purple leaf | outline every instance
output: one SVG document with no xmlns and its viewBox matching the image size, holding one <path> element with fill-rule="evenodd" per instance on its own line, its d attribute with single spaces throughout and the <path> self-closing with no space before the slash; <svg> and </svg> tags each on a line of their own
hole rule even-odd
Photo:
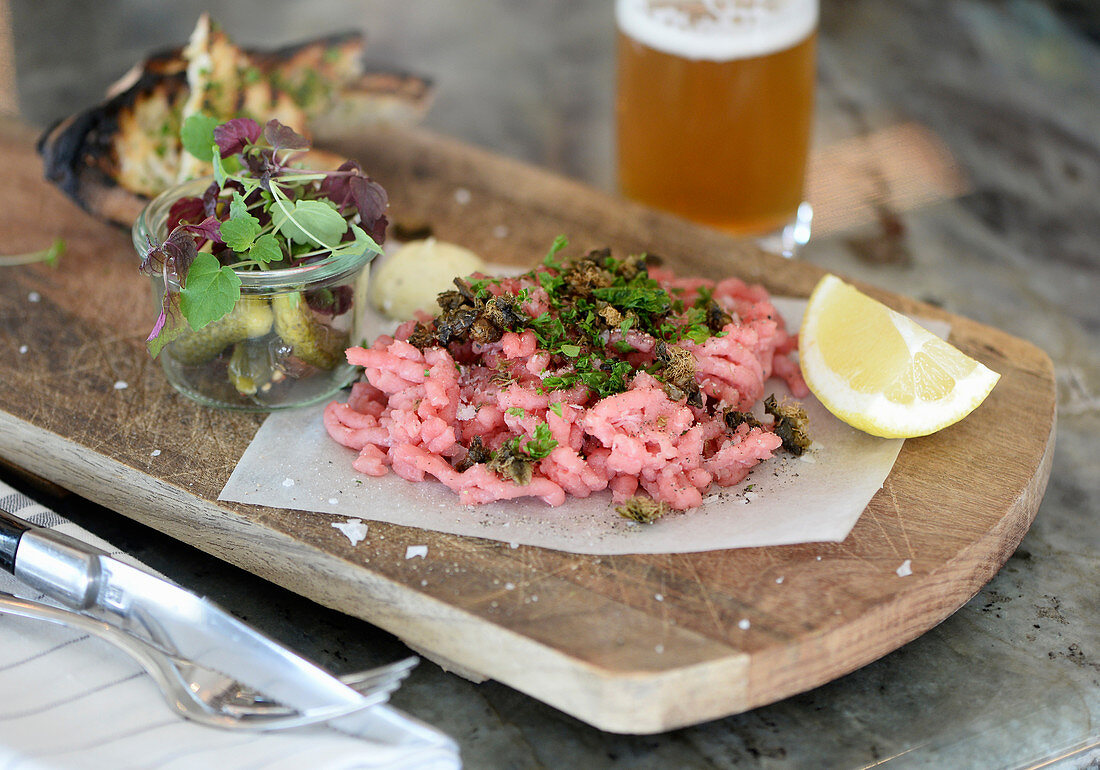
<svg viewBox="0 0 1100 770">
<path fill-rule="evenodd" d="M 262 130 L 257 122 L 248 118 L 234 118 L 214 128 L 214 139 L 218 146 L 222 159 L 241 153 L 247 145 L 255 144 L 259 138 Z"/>
<path fill-rule="evenodd" d="M 270 192 L 270 182 L 272 177 L 279 169 L 273 158 L 273 150 L 265 149 L 258 153 L 250 153 L 244 157 L 251 177 L 257 180 L 262 188 Z"/>
<path fill-rule="evenodd" d="M 203 194 L 202 198 L 203 208 L 203 212 L 207 217 L 216 215 L 216 209 L 219 198 L 220 188 L 216 181 L 210 184 Z"/>
<path fill-rule="evenodd" d="M 310 145 L 309 141 L 298 133 L 292 128 L 281 123 L 275 119 L 271 119 L 265 127 L 262 133 L 274 150 L 287 149 L 308 149 Z"/>
<path fill-rule="evenodd" d="M 388 221 L 385 213 L 388 203 L 387 194 L 382 186 L 366 177 L 354 177 L 352 181 L 352 190 L 356 206 L 361 216 L 361 227 L 380 245 L 384 242 Z"/>
<path fill-rule="evenodd" d="M 151 244 L 147 250 L 140 268 L 141 272 L 149 274 L 156 274 L 166 269 L 180 276 L 185 275 L 197 253 L 195 237 L 186 231 L 184 227 L 176 227 L 164 242 L 159 244 Z"/>
<path fill-rule="evenodd" d="M 222 243 L 220 232 L 220 228 L 221 222 L 214 216 L 209 216 L 203 220 L 198 224 L 183 224 L 179 227 L 192 234 L 214 242 L 215 244 Z"/>
<path fill-rule="evenodd" d="M 182 222 L 197 222 L 202 220 L 206 213 L 203 199 L 196 197 L 185 197 L 175 200 L 169 210 L 167 221 L 168 230 L 172 230 Z"/>
<path fill-rule="evenodd" d="M 359 164 L 350 160 L 344 162 L 335 172 L 331 172 L 325 176 L 320 185 L 320 192 L 335 203 L 343 214 L 345 208 L 355 204 L 351 188 L 350 181 L 354 176 L 362 173 Z"/>
<path fill-rule="evenodd" d="M 162 311 L 146 341 L 147 347 L 152 357 L 156 358 L 165 345 L 181 335 L 187 328 L 187 324 L 180 310 L 179 294 L 165 292 L 162 303 Z"/>
<path fill-rule="evenodd" d="M 328 174 L 322 182 L 320 188 L 321 193 L 333 201 L 343 214 L 349 206 L 354 206 L 360 215 L 362 228 L 379 244 L 383 242 L 388 222 L 385 214 L 388 204 L 387 194 L 381 186 L 363 174 L 358 164 L 353 161 L 346 161 L 335 172 Z"/>
<path fill-rule="evenodd" d="M 155 323 L 153 328 L 148 336 L 146 341 L 147 343 L 152 341 L 157 337 L 164 326 L 167 319 L 166 311 L 162 310 Z"/>
</svg>

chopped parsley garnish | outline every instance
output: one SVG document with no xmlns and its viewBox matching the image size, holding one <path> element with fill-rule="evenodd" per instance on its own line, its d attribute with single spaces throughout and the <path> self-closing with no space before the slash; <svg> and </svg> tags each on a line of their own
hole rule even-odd
<svg viewBox="0 0 1100 770">
<path fill-rule="evenodd" d="M 515 436 L 504 443 L 497 451 L 493 452 L 487 463 L 487 468 L 520 485 L 528 484 L 532 478 L 534 463 L 548 456 L 553 449 L 557 447 L 558 442 L 552 438 L 549 426 L 545 423 L 540 423 L 535 429 L 531 438 L 524 443 L 522 436 Z"/>
<path fill-rule="evenodd" d="M 638 371 L 646 371 L 669 385 L 676 398 L 693 395 L 693 385 L 686 381 L 695 368 L 685 363 L 692 353 L 674 346 L 686 340 L 701 345 L 730 321 L 730 316 L 719 307 L 708 290 L 700 291 L 690 307 L 683 291 L 671 294 L 649 275 L 646 255 L 614 258 L 608 249 L 593 251 L 581 257 L 565 258 L 561 254 L 568 241 L 559 235 L 540 265 L 517 279 L 526 286 L 514 294 L 502 290 L 502 279 L 455 280 L 456 289 L 439 295 L 441 314 L 428 325 L 419 325 L 408 341 L 420 348 L 466 342 L 495 342 L 507 331 L 533 330 L 540 350 L 551 355 L 550 374 L 542 379 L 541 390 L 550 391 L 585 386 L 600 398 L 625 391 Z M 652 364 L 637 364 L 636 349 L 624 335 L 646 334 L 673 351 Z M 526 311 L 535 285 L 546 292 L 549 308 L 534 317 Z"/>
</svg>

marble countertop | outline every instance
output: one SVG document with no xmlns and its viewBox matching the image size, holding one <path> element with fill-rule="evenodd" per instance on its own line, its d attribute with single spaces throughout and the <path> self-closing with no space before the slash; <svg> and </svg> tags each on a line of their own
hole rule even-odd
<svg viewBox="0 0 1100 770">
<path fill-rule="evenodd" d="M 1096 767 L 1100 757 L 1100 344 L 1100 10 L 1087 2 L 823 0 L 819 56 L 819 89 L 810 195 L 829 213 L 800 258 L 1006 330 L 1043 348 L 1054 360 L 1059 388 L 1057 443 L 1050 482 L 1033 527 L 999 574 L 950 619 L 894 653 L 825 686 L 755 711 L 661 735 L 636 737 L 605 734 L 501 684 L 473 684 L 424 662 L 394 698 L 395 704 L 455 736 L 469 768 L 972 767 Z M 369 61 L 434 76 L 440 90 L 427 127 L 612 190 L 613 28 L 609 3 L 592 0 L 525 4 L 494 0 L 467 5 L 398 0 L 279 2 L 232 3 L 217 17 L 241 43 L 286 42 L 352 25 L 370 31 Z M 91 4 L 11 0 L 18 106 L 25 119 L 40 126 L 95 97 L 149 48 L 183 40 L 203 6 L 200 2 Z M 406 651 L 400 641 L 368 624 L 331 612 L 77 498 L 47 501 L 82 524 L 334 669 L 345 670 L 397 658 Z M 868 184 L 838 190 L 830 173 L 841 162 Z"/>
</svg>

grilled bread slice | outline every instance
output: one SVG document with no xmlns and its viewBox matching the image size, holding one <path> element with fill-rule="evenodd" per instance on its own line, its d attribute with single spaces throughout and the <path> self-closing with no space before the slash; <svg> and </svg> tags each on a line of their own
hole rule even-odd
<svg viewBox="0 0 1100 770">
<path fill-rule="evenodd" d="M 268 51 L 244 50 L 237 45 L 204 13 L 186 45 L 149 56 L 110 88 L 105 102 L 54 123 L 39 139 L 38 150 L 43 159 L 46 177 L 90 213 L 126 227 L 131 225 L 149 198 L 180 181 L 211 173 L 211 167 L 183 151 L 178 132 L 188 116 L 200 112 L 225 120 L 243 115 L 265 122 L 273 117 L 319 142 L 382 123 L 409 124 L 419 120 L 430 104 L 433 88 L 425 78 L 394 72 L 363 72 L 360 59 L 365 43 L 360 33 L 341 34 Z M 316 168 L 336 168 L 344 158 L 314 149 L 303 161 Z"/>
</svg>

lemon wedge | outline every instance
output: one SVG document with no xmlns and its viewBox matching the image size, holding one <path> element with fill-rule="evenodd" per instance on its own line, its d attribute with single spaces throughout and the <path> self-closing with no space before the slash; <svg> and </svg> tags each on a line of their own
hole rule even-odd
<svg viewBox="0 0 1100 770">
<path fill-rule="evenodd" d="M 803 317 L 799 339 L 800 366 L 808 387 L 827 409 L 845 423 L 878 437 L 903 438 L 927 435 L 957 422 L 979 407 L 1001 376 L 904 316 L 869 297 L 832 275 L 826 275 L 815 287 Z"/>
</svg>

